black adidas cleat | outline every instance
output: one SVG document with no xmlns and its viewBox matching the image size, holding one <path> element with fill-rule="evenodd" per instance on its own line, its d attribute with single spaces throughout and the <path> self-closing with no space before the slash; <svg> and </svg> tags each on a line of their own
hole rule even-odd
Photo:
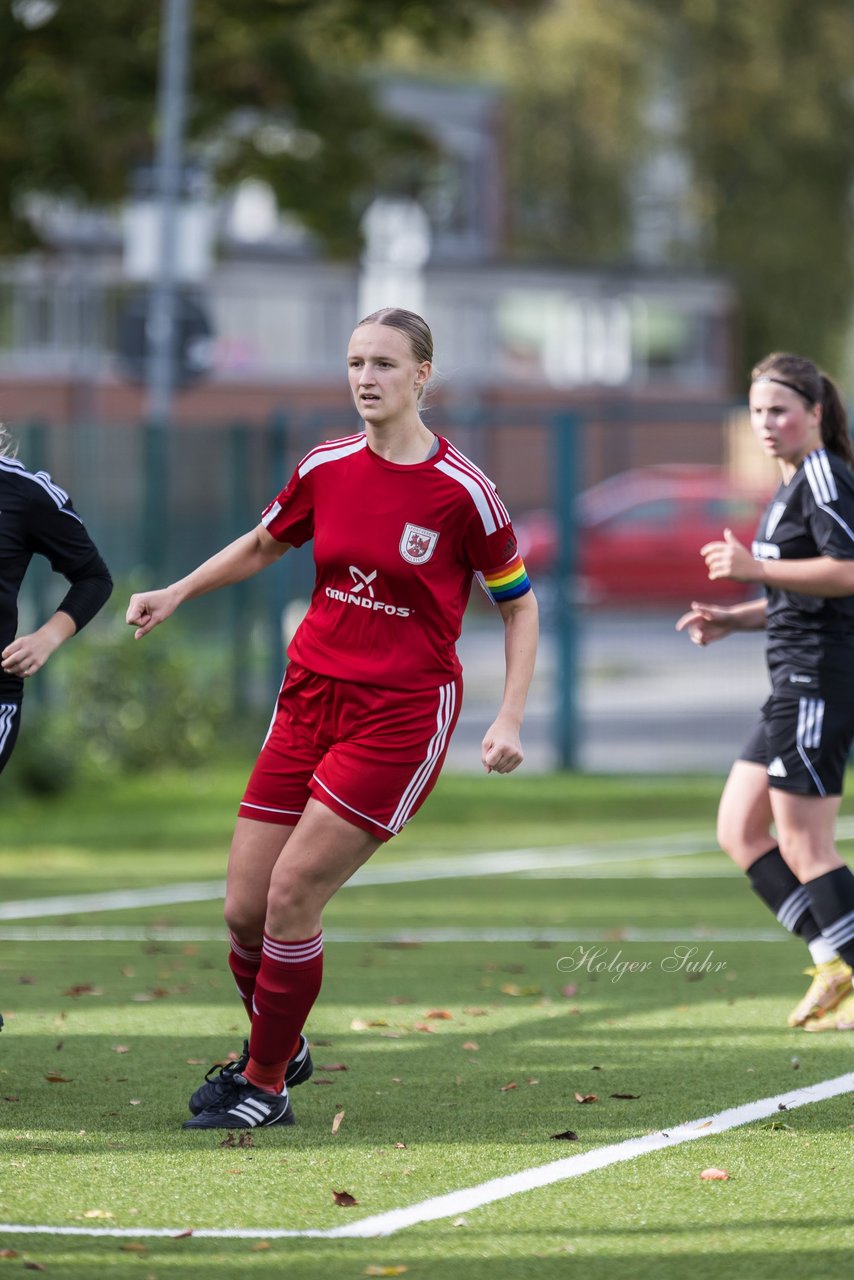
<svg viewBox="0 0 854 1280">
<path fill-rule="evenodd" d="M 276 1125 L 294 1125 L 295 1119 L 286 1088 L 281 1094 L 274 1094 L 256 1087 L 249 1083 L 243 1075 L 235 1072 L 231 1076 L 227 1085 L 222 1087 L 217 1101 L 184 1123 L 183 1129 L 251 1129 Z"/>
<path fill-rule="evenodd" d="M 241 1056 L 235 1061 L 221 1066 L 215 1065 L 206 1073 L 205 1081 L 191 1096 L 188 1103 L 189 1110 L 195 1116 L 216 1103 L 235 1075 L 243 1072 L 248 1064 L 249 1056 L 248 1041 L 244 1040 Z M 304 1083 L 313 1075 L 313 1065 L 306 1037 L 301 1035 L 299 1051 L 288 1064 L 285 1075 L 285 1084 L 287 1088 Z"/>
</svg>

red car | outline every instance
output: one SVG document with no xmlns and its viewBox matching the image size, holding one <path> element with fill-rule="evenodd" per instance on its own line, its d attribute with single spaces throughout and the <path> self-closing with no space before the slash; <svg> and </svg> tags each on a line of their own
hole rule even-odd
<svg viewBox="0 0 854 1280">
<path fill-rule="evenodd" d="M 699 550 L 707 541 L 720 539 L 727 526 L 749 547 L 760 516 L 770 496 L 736 488 L 722 467 L 674 464 L 648 467 L 618 474 L 579 494 L 576 506 L 578 549 L 579 600 L 591 604 L 663 604 L 688 606 L 693 599 L 727 603 L 756 593 L 754 587 L 728 581 L 709 582 Z M 533 511 L 514 521 L 522 556 L 533 579 L 553 571 L 557 560 L 558 520 L 554 510 Z"/>
</svg>

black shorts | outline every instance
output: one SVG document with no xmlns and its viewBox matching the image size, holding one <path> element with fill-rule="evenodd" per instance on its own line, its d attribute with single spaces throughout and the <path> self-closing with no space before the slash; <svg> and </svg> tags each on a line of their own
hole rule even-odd
<svg viewBox="0 0 854 1280">
<path fill-rule="evenodd" d="M 17 738 L 20 724 L 20 703 L 6 702 L 0 700 L 0 771 L 1 773 L 10 758 Z"/>
<path fill-rule="evenodd" d="M 764 765 L 767 771 L 769 786 L 795 794 L 821 796 L 842 794 L 844 774 L 854 733 L 854 702 L 850 699 L 827 699 L 817 696 L 799 696 L 787 693 L 773 693 L 763 706 L 759 722 L 739 756 L 743 760 Z"/>
</svg>

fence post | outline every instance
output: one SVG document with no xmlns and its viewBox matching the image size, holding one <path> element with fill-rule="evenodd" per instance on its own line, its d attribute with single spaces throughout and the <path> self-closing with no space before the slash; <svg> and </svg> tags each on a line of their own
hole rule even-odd
<svg viewBox="0 0 854 1280">
<path fill-rule="evenodd" d="M 166 426 L 147 421 L 142 426 L 144 492 L 142 518 L 141 544 L 145 565 L 156 581 L 166 572 L 169 513 L 169 484 L 168 445 L 170 432 Z"/>
<path fill-rule="evenodd" d="M 238 715 L 247 706 L 249 690 L 249 664 L 251 660 L 251 610 L 250 606 L 251 586 L 249 580 L 244 580 L 232 586 L 228 599 L 232 681 L 231 698 L 233 711 Z M 231 425 L 228 436 L 229 472 L 229 492 L 228 537 L 233 540 L 245 531 L 251 518 L 248 488 L 248 433 L 244 424 Z"/>
<path fill-rule="evenodd" d="M 555 572 L 556 677 L 558 682 L 557 719 L 555 726 L 555 739 L 559 768 L 566 770 L 576 769 L 578 763 L 579 733 L 578 698 L 579 663 L 578 624 L 576 604 L 577 544 L 577 529 L 575 501 L 578 490 L 581 420 L 578 414 L 565 413 L 557 416 L 553 424 L 553 454 L 555 465 L 555 507 L 558 525 L 558 550 Z"/>
<path fill-rule="evenodd" d="M 269 671 L 270 687 L 273 695 L 281 684 L 284 661 L 283 645 L 282 612 L 288 596 L 288 586 L 290 575 L 287 554 L 265 575 L 269 642 L 270 648 Z M 278 409 L 271 415 L 269 438 L 270 486 L 266 496 L 269 501 L 283 488 L 289 477 L 287 467 L 289 424 L 284 410 Z"/>
</svg>

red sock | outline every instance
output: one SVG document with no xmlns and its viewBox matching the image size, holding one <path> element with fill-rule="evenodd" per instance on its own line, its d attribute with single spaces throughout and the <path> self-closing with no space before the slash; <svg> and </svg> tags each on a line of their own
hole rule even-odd
<svg viewBox="0 0 854 1280">
<path fill-rule="evenodd" d="M 264 933 L 261 962 L 255 988 L 250 1046 L 250 1059 L 244 1074 L 249 1081 L 258 1087 L 276 1090 L 283 1084 L 285 1068 L 299 1047 L 299 1037 L 321 987 L 323 960 L 323 931 L 309 939 L 300 941 L 279 941 Z"/>
<path fill-rule="evenodd" d="M 261 950 L 253 950 L 240 946 L 232 933 L 230 933 L 230 950 L 228 962 L 234 977 L 238 992 L 251 1022 L 252 1016 L 252 1003 L 262 956 Z"/>
</svg>

